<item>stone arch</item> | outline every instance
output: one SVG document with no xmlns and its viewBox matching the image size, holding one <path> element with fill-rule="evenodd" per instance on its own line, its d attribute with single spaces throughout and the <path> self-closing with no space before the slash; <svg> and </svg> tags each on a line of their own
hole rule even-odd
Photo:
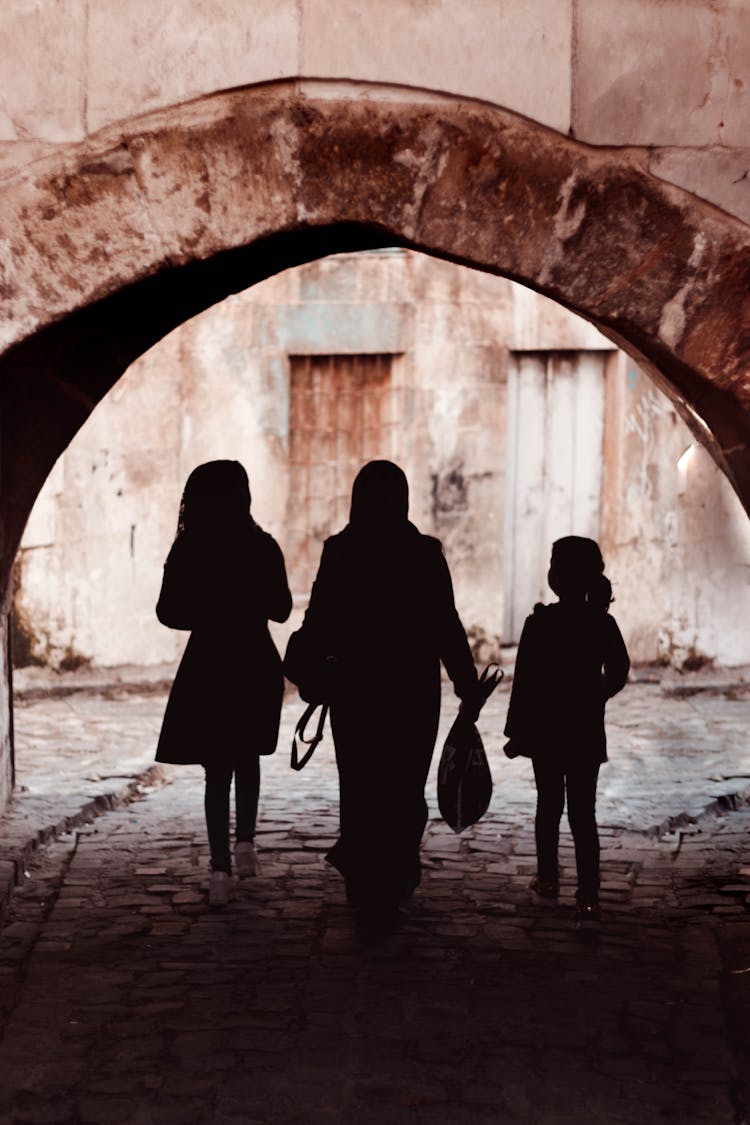
<svg viewBox="0 0 750 1125">
<path fill-rule="evenodd" d="M 491 107 L 440 98 L 420 102 L 304 97 L 296 86 L 277 84 L 224 94 L 122 124 L 83 146 L 42 161 L 0 189 L 3 249 L 0 297 L 4 311 L 0 381 L 2 448 L 0 577 L 6 582 L 26 516 L 52 464 L 102 396 L 134 359 L 171 328 L 227 295 L 284 268 L 338 250 L 400 244 L 523 282 L 585 316 L 638 359 L 678 404 L 731 480 L 747 508 L 750 504 L 748 325 L 750 306 L 750 238 L 744 225 L 647 173 L 624 152 L 591 149 L 532 122 Z"/>
</svg>

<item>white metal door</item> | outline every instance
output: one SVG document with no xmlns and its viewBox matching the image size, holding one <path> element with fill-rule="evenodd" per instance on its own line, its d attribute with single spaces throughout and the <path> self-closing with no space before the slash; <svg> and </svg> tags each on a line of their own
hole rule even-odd
<svg viewBox="0 0 750 1125">
<path fill-rule="evenodd" d="M 551 543 L 568 533 L 598 538 L 599 531 L 604 421 L 604 373 L 605 353 L 593 352 L 568 353 L 520 353 L 510 371 L 508 388 L 504 611 L 504 643 L 517 642 L 525 619 L 535 602 L 550 598 L 546 580 Z"/>
</svg>

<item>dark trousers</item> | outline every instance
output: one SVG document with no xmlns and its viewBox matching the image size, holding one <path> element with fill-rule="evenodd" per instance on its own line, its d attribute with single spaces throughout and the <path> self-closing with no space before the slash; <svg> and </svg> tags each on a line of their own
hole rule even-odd
<svg viewBox="0 0 750 1125">
<path fill-rule="evenodd" d="M 257 756 L 240 768 L 234 769 L 215 766 L 205 766 L 205 811 L 211 858 L 211 869 L 231 872 L 230 831 L 230 789 L 233 774 L 235 782 L 235 841 L 252 841 L 255 833 L 260 781 L 260 765 Z"/>
<path fill-rule="evenodd" d="M 581 900 L 597 900 L 599 887 L 599 863 L 600 851 L 595 812 L 596 796 L 599 762 L 577 762 L 565 764 L 534 757 L 533 764 L 537 793 L 537 805 L 535 825 L 538 871 L 540 879 L 553 881 L 558 879 L 558 859 L 559 827 L 567 796 L 568 819 L 574 840 L 578 883 L 577 897 Z"/>
</svg>

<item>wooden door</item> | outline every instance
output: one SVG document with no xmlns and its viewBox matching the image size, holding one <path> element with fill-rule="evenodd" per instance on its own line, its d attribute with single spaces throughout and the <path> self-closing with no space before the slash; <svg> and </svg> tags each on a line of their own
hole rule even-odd
<svg viewBox="0 0 750 1125">
<path fill-rule="evenodd" d="M 359 468 L 369 460 L 392 457 L 391 354 L 290 356 L 290 485 L 287 518 L 286 554 L 291 588 L 294 594 L 308 595 L 314 579 L 324 538 L 344 527 L 348 519 L 352 483 Z"/>
</svg>

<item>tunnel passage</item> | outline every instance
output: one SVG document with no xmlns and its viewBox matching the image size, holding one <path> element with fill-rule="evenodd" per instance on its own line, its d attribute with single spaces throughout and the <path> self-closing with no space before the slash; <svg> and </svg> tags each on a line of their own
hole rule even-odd
<svg viewBox="0 0 750 1125">
<path fill-rule="evenodd" d="M 685 193 L 654 179 L 620 153 L 594 150 L 505 111 L 443 99 L 439 103 L 313 99 L 277 84 L 227 93 L 118 125 L 86 144 L 46 158 L 0 188 L 5 263 L 0 293 L 6 350 L 0 359 L 2 453 L 0 491 L 0 581 L 7 595 L 9 573 L 28 513 L 53 463 L 100 400 L 134 359 L 176 325 L 226 296 L 282 269 L 337 251 L 400 245 L 523 282 L 590 320 L 656 378 L 727 475 L 747 509 L 750 505 L 750 383 L 747 378 L 750 241 L 742 225 Z"/>
</svg>

